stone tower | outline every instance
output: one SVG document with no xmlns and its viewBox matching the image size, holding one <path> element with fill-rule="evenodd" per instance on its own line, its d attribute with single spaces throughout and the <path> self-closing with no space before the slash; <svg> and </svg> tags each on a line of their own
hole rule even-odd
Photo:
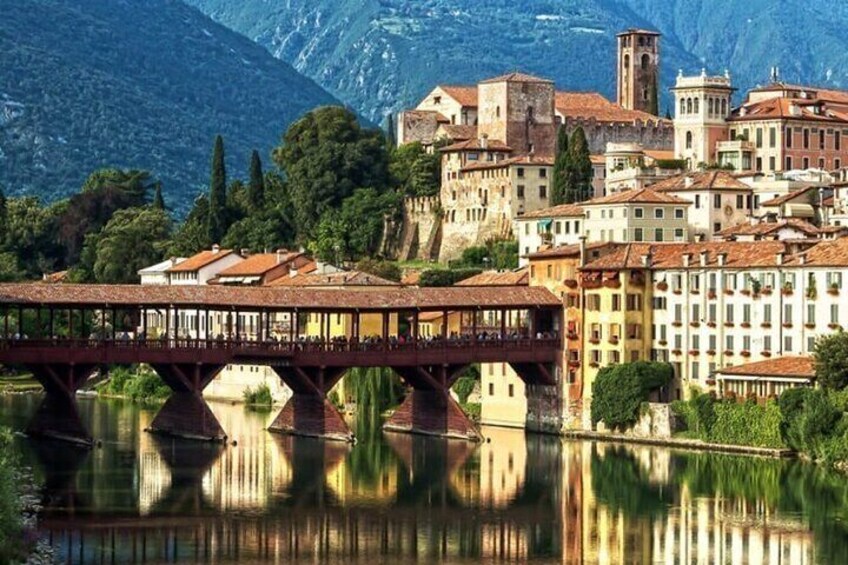
<svg viewBox="0 0 848 565">
<path fill-rule="evenodd" d="M 555 99 L 555 89 L 553 81 L 543 79 L 520 73 L 513 73 L 483 81 L 478 86 L 478 135 L 493 140 L 504 141 L 512 150 L 512 156 L 523 154 L 551 155 L 555 153 L 556 136 Z"/>
<path fill-rule="evenodd" d="M 656 32 L 631 28 L 617 35 L 618 43 L 617 54 L 617 103 L 625 109 L 642 111 L 658 115 L 659 86 L 659 44 L 660 34 Z"/>
<path fill-rule="evenodd" d="M 703 69 L 700 75 L 687 77 L 680 73 L 672 90 L 675 98 L 674 126 L 675 130 L 675 157 L 686 160 L 690 169 L 696 169 L 700 163 L 711 164 L 717 161 L 716 150 L 716 143 L 728 140 L 727 118 L 731 110 L 731 97 L 734 90 L 729 75 L 719 76 L 708 76 Z M 740 171 L 741 163 L 735 163 L 735 168 Z"/>
</svg>

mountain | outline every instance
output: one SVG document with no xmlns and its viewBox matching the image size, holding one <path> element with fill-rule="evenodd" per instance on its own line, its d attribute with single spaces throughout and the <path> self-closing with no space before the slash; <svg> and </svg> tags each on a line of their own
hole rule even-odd
<svg viewBox="0 0 848 565">
<path fill-rule="evenodd" d="M 729 70 L 740 93 L 768 80 L 771 66 L 779 66 L 782 79 L 820 85 L 848 87 L 848 36 L 843 29 L 848 17 L 848 4 L 841 0 L 749 0 L 744 2 L 689 0 L 368 0 L 289 0 L 280 3 L 263 0 L 185 0 L 224 24 L 254 40 L 377 123 L 387 113 L 413 105 L 437 83 L 473 83 L 479 79 L 519 69 L 554 79 L 561 89 L 596 90 L 613 98 L 615 86 L 615 34 L 629 27 L 653 28 L 663 33 L 661 52 L 662 88 L 672 87 L 677 72 L 697 73 L 705 66 L 710 74 Z M 672 98 L 666 89 L 661 108 L 665 109 Z"/>
<path fill-rule="evenodd" d="M 9 194 L 34 194 L 53 200 L 77 191 L 91 170 L 106 166 L 148 169 L 162 180 L 167 203 L 183 212 L 208 182 L 212 144 L 217 133 L 224 135 L 229 171 L 246 178 L 250 151 L 257 147 L 265 157 L 289 124 L 314 106 L 337 103 L 326 91 L 248 39 L 210 20 L 197 10 L 175 0 L 30 0 L 19 2 L 4 1 L 0 23 L 0 182 Z"/>
</svg>

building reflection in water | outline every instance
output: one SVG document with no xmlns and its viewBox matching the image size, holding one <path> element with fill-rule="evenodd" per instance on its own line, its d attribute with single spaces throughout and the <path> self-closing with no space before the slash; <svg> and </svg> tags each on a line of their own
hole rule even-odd
<svg viewBox="0 0 848 565">
<path fill-rule="evenodd" d="M 485 428 L 483 444 L 380 432 L 379 427 L 356 428 L 360 442 L 354 445 L 269 434 L 263 428 L 274 414 L 249 412 L 241 406 L 213 404 L 212 409 L 238 445 L 201 444 L 160 438 L 141 432 L 151 419 L 150 412 L 124 408 L 88 408 L 92 419 L 119 418 L 103 448 L 90 451 L 31 442 L 28 452 L 42 462 L 46 506 L 43 525 L 66 562 L 216 560 L 220 562 L 372 559 L 379 562 L 494 560 L 611 563 L 673 562 L 678 563 L 807 563 L 838 560 L 848 547 L 845 524 L 813 506 L 815 500 L 845 500 L 844 481 L 833 480 L 825 471 L 795 462 L 672 452 L 659 448 L 563 441 L 554 436 L 526 435 L 520 430 Z"/>
</svg>

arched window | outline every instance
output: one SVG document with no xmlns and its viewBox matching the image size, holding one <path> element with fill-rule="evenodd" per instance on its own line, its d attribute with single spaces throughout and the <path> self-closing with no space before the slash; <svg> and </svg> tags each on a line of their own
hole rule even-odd
<svg viewBox="0 0 848 565">
<path fill-rule="evenodd" d="M 650 64 L 650 56 L 647 54 L 643 54 L 641 58 L 641 66 L 642 70 L 647 70 Z"/>
<path fill-rule="evenodd" d="M 694 100 L 693 109 L 694 113 L 698 114 L 699 112 L 699 98 L 696 97 Z"/>
<path fill-rule="evenodd" d="M 686 135 L 686 149 L 692 149 L 693 139 L 692 132 L 687 130 Z"/>
<path fill-rule="evenodd" d="M 728 112 L 728 108 L 727 110 L 728 103 L 727 99 L 722 99 L 721 104 L 721 115 L 722 117 L 726 117 Z"/>
<path fill-rule="evenodd" d="M 629 55 L 625 55 L 623 61 L 624 70 L 626 71 L 629 69 L 630 63 L 630 57 Z"/>
<path fill-rule="evenodd" d="M 679 114 L 685 114 L 686 112 L 686 103 L 684 98 L 681 98 L 679 102 Z"/>
<path fill-rule="evenodd" d="M 687 110 L 686 112 L 687 114 L 691 114 L 693 110 L 692 104 L 692 100 L 691 98 L 687 98 L 686 103 Z"/>
<path fill-rule="evenodd" d="M 708 101 L 708 115 L 712 116 L 714 112 L 713 105 L 713 98 L 709 96 Z"/>
</svg>

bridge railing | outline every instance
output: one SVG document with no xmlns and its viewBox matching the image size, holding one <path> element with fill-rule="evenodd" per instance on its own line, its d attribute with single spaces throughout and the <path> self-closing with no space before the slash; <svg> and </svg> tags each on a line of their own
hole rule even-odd
<svg viewBox="0 0 848 565">
<path fill-rule="evenodd" d="M 485 337 L 461 336 L 446 339 L 438 338 L 374 340 L 356 340 L 338 339 L 329 341 L 311 340 L 306 339 L 293 341 L 222 339 L 170 338 L 143 339 L 135 338 L 122 339 L 76 338 L 14 338 L 0 339 L 0 349 L 99 349 L 112 348 L 116 349 L 171 350 L 225 350 L 245 354 L 294 354 L 298 352 L 319 353 L 386 352 L 399 352 L 472 349 L 501 350 L 530 350 L 538 348 L 552 348 L 561 346 L 561 337 L 546 334 L 538 337 Z"/>
</svg>

